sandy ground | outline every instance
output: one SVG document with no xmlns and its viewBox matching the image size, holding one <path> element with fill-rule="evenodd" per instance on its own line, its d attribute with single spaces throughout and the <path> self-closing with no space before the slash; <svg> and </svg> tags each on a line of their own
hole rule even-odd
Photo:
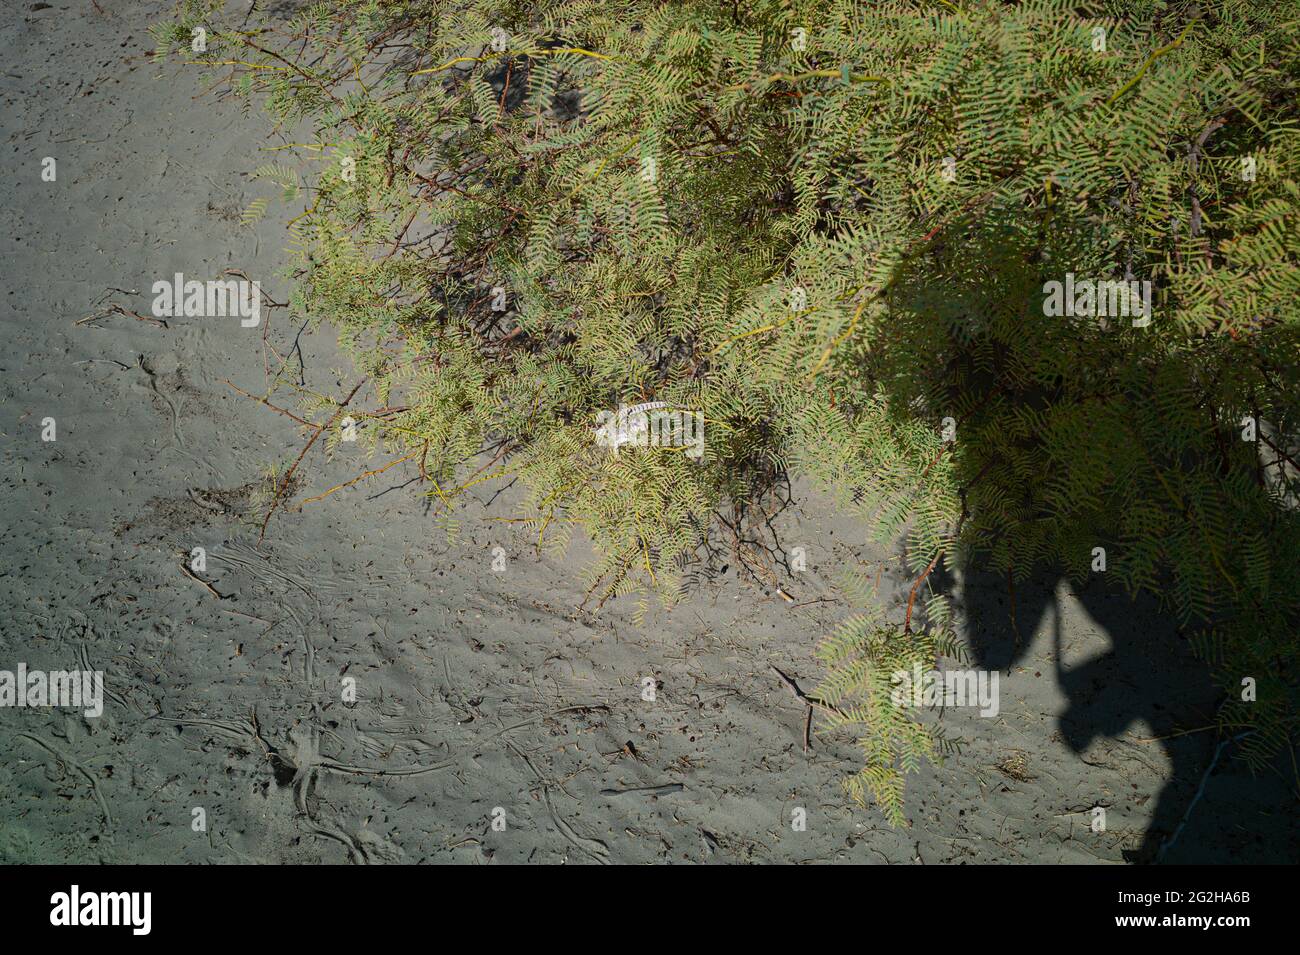
<svg viewBox="0 0 1300 955">
<path fill-rule="evenodd" d="M 728 572 L 703 583 L 688 603 L 637 622 L 631 601 L 580 613 L 582 553 L 544 557 L 493 517 L 514 514 L 512 496 L 485 487 L 450 537 L 399 468 L 317 503 L 280 512 L 260 547 L 250 499 L 267 464 L 292 461 L 303 441 L 293 423 L 238 395 L 224 381 L 256 393 L 265 386 L 264 329 L 241 329 L 236 319 L 176 318 L 163 329 L 121 313 L 74 324 L 114 303 L 147 315 L 152 283 L 178 272 L 203 280 L 239 267 L 283 302 L 284 210 L 247 229 L 238 213 L 264 190 L 249 178 L 269 158 L 266 120 L 204 94 L 199 75 L 151 63 L 147 26 L 167 5 L 139 0 L 8 5 L 0 24 L 4 218 L 0 424 L 4 453 L 0 516 L 0 668 L 104 669 L 107 711 L 98 720 L 60 709 L 0 709 L 0 860 L 9 862 L 364 863 L 391 862 L 1121 862 L 1161 813 L 1176 822 L 1193 807 L 1167 861 L 1294 861 L 1298 856 L 1290 762 L 1255 779 L 1226 758 L 1193 801 L 1214 747 L 1204 734 L 1151 742 L 1212 713 L 1212 698 L 1158 654 L 1172 628 L 1156 614 L 1103 594 L 1076 594 L 1050 580 L 1011 601 L 999 583 L 970 589 L 963 619 L 977 657 L 1004 669 L 998 718 L 953 709 L 941 717 L 961 750 L 909 780 L 908 828 L 849 804 L 839 782 L 857 767 L 852 740 L 821 734 L 803 751 L 803 707 L 779 684 L 772 665 L 815 687 L 814 643 L 849 612 L 830 581 L 848 561 L 881 573 L 881 596 L 896 606 L 903 588 L 897 561 L 860 544 L 865 536 L 813 500 L 781 519 L 785 544 L 806 546 L 809 568 L 788 586 L 806 606 L 793 608 Z M 342 396 L 355 380 L 327 330 L 299 338 L 306 386 Z M 312 451 L 297 501 L 375 465 L 345 444 L 334 454 Z M 186 553 L 204 546 L 213 593 L 181 571 Z M 276 309 L 267 336 L 287 351 L 301 328 Z M 1107 807 L 1107 831 L 1091 832 L 1089 809 Z M 44 156 L 57 159 L 57 181 L 40 180 Z M 57 441 L 40 441 L 44 418 L 57 420 Z M 345 679 L 356 680 L 356 703 L 341 700 Z M 1071 666 L 1057 673 L 1053 634 Z M 807 811 L 806 832 L 792 828 L 793 810 Z M 506 553 L 505 571 L 492 570 L 494 547 Z M 656 680 L 655 700 L 642 699 L 644 678 Z"/>
</svg>

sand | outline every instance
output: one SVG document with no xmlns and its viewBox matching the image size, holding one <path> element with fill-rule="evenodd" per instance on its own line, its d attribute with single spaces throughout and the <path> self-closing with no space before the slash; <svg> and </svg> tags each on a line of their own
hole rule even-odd
<svg viewBox="0 0 1300 955">
<path fill-rule="evenodd" d="M 840 782 L 858 767 L 851 738 L 818 733 L 804 752 L 804 709 L 772 670 L 776 666 L 810 692 L 819 679 L 814 644 L 850 612 L 832 582 L 847 563 L 880 575 L 880 597 L 897 611 L 910 575 L 809 488 L 778 525 L 786 545 L 806 547 L 808 570 L 785 582 L 798 607 L 728 571 L 702 577 L 687 603 L 640 618 L 631 599 L 581 612 L 583 553 L 538 554 L 527 536 L 492 518 L 518 514 L 516 491 L 481 485 L 451 528 L 434 521 L 407 464 L 314 503 L 299 502 L 380 463 L 353 445 L 311 451 L 292 504 L 275 515 L 260 546 L 253 497 L 267 466 L 292 462 L 305 440 L 293 422 L 237 394 L 265 388 L 268 342 L 286 354 L 298 343 L 303 387 L 342 397 L 357 379 L 327 330 L 310 330 L 275 308 L 252 330 L 232 318 L 168 318 L 166 328 L 147 322 L 153 282 L 242 269 L 279 303 L 288 297 L 283 205 L 249 228 L 239 213 L 266 190 L 250 174 L 276 154 L 266 118 L 206 92 L 199 73 L 152 62 L 148 27 L 169 5 L 138 0 L 16 5 L 0 23 L 4 224 L 0 422 L 4 452 L 0 516 L 0 668 L 103 669 L 106 711 L 96 719 L 65 708 L 0 708 L 0 859 L 6 862 L 359 863 L 632 863 L 637 862 L 1114 863 L 1187 817 L 1165 861 L 1294 861 L 1297 837 L 1289 760 L 1255 779 L 1226 755 L 1208 775 L 1215 741 L 1205 733 L 1152 742 L 1213 713 L 1214 693 L 1174 655 L 1175 628 L 1153 609 L 1049 579 L 1010 595 L 1002 580 L 968 580 L 961 621 L 975 658 L 1001 670 L 999 716 L 949 709 L 940 719 L 961 748 L 908 780 L 908 827 L 890 828 L 878 812 L 850 804 Z M 194 546 L 205 548 L 208 568 L 194 579 L 182 570 Z M 45 156 L 57 159 L 57 181 L 41 181 Z M 1107 809 L 1105 832 L 1090 828 L 1094 806 Z M 58 440 L 41 441 L 42 420 L 53 417 Z"/>
</svg>

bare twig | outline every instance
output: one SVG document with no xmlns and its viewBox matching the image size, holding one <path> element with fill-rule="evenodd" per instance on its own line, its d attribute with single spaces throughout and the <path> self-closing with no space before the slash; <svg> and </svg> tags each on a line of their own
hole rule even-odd
<svg viewBox="0 0 1300 955">
<path fill-rule="evenodd" d="M 220 593 L 208 582 L 199 577 L 195 574 L 183 563 L 179 567 L 187 577 L 201 584 L 215 597 L 219 600 L 225 599 L 225 596 Z"/>
<path fill-rule="evenodd" d="M 802 691 L 792 678 L 772 664 L 771 668 L 788 690 L 801 702 L 810 708 L 814 707 L 841 717 L 845 716 L 843 711 L 826 703 L 817 697 L 810 696 Z"/>
<path fill-rule="evenodd" d="M 111 314 L 118 314 L 130 317 L 140 321 L 152 324 L 159 327 L 165 328 L 169 327 L 166 322 L 160 319 L 143 315 L 117 304 L 112 304 L 105 309 L 77 321 L 73 324 L 79 326 L 90 323 L 96 320 L 106 317 Z"/>
<path fill-rule="evenodd" d="M 270 520 L 282 501 L 285 493 L 290 485 L 292 478 L 305 456 L 319 439 L 321 435 L 331 427 L 351 401 L 369 379 L 364 377 L 338 406 L 326 424 L 312 427 L 318 428 L 304 447 L 278 487 L 274 498 L 260 528 L 258 540 L 260 544 L 264 538 Z"/>
</svg>

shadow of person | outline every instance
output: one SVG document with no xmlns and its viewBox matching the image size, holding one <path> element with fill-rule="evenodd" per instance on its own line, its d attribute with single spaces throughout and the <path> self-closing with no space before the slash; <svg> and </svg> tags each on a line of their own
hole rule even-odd
<svg viewBox="0 0 1300 955">
<path fill-rule="evenodd" d="M 974 567 L 961 572 L 959 582 L 941 574 L 935 586 L 951 594 L 975 667 L 1008 673 L 1045 642 L 1065 704 L 1057 728 L 1072 753 L 1083 754 L 1099 738 L 1116 739 L 1142 725 L 1164 750 L 1172 769 L 1162 789 L 1139 847 L 1125 852 L 1126 860 L 1143 864 L 1162 861 L 1191 806 L 1215 751 L 1214 734 L 1184 732 L 1212 724 L 1222 695 L 1173 622 L 1148 598 L 1135 601 L 1095 578 L 1079 589 L 1051 574 L 1009 588 L 1006 575 Z M 1110 641 L 1110 650 L 1088 657 L 1088 650 L 1076 648 L 1094 628 Z M 1197 857 L 1196 847 L 1182 846 L 1179 857 Z M 1003 682 L 1003 693 L 1014 692 L 1014 683 Z"/>
<path fill-rule="evenodd" d="M 1099 739 L 1121 739 L 1140 723 L 1168 757 L 1172 775 L 1156 795 L 1149 824 L 1130 858 L 1136 862 L 1233 861 L 1230 842 L 1259 837 L 1262 855 L 1276 856 L 1295 833 L 1272 780 L 1255 780 L 1235 793 L 1240 804 L 1207 811 L 1203 784 L 1210 774 L 1229 775 L 1231 748 L 1213 728 L 1227 699 L 1209 668 L 1192 654 L 1187 633 L 1218 630 L 1221 662 L 1264 669 L 1278 704 L 1294 671 L 1296 613 L 1300 610 L 1300 514 L 1267 486 L 1258 443 L 1240 438 L 1233 426 L 1251 363 L 1191 346 L 1172 331 L 1138 334 L 1135 314 L 1083 309 L 1071 319 L 1046 308 L 1050 287 L 1085 266 L 1101 282 L 1130 271 L 1094 248 L 1096 224 L 1084 206 L 1011 203 L 951 219 L 917 255 L 903 256 L 890 274 L 887 330 L 876 333 L 889 347 L 863 348 L 853 371 L 882 394 L 887 416 L 875 429 L 902 436 L 861 480 L 862 495 L 891 519 L 898 507 L 883 489 L 906 465 L 918 415 L 941 436 L 942 447 L 917 457 L 913 534 L 930 553 L 940 544 L 933 517 L 956 512 L 954 532 L 965 554 L 999 555 L 996 566 L 971 561 L 961 583 L 932 576 L 927 584 L 952 597 L 977 666 L 1008 672 L 1031 652 L 1053 667 L 1064 704 L 1058 729 L 1069 750 L 1084 757 Z M 1086 574 L 1097 542 L 1114 541 L 1110 573 L 1092 573 L 1081 588 L 1066 586 L 1067 572 Z M 1271 398 L 1250 420 L 1297 421 L 1287 402 Z M 1194 620 L 1186 634 L 1155 606 L 1163 596 Z M 1270 332 L 1252 343 L 1259 351 L 1295 344 L 1288 332 Z M 1098 630 L 1110 645 L 1098 654 L 1077 638 L 1087 629 Z M 1004 569 L 1010 561 L 1031 578 L 1012 592 Z M 1143 596 L 1135 601 L 1107 581 L 1139 582 Z M 1035 636 L 1048 642 L 1047 654 L 1030 647 Z"/>
</svg>

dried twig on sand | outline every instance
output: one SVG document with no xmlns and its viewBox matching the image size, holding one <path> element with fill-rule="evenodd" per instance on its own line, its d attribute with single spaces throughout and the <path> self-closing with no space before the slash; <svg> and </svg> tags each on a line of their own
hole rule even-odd
<svg viewBox="0 0 1300 955">
<path fill-rule="evenodd" d="M 845 715 L 841 710 L 803 692 L 798 686 L 793 679 L 772 664 L 771 669 L 775 672 L 783 684 L 798 700 L 806 705 L 807 709 L 805 717 L 804 736 L 804 753 L 808 752 L 810 745 L 812 711 L 814 707 L 842 717 Z"/>
<path fill-rule="evenodd" d="M 195 574 L 185 565 L 181 563 L 180 568 L 187 577 L 199 583 L 203 586 L 215 597 L 219 600 L 227 599 L 220 593 L 208 582 L 199 577 Z"/>
<path fill-rule="evenodd" d="M 112 314 L 118 314 L 126 316 L 164 328 L 169 327 L 165 321 L 151 316 L 146 316 L 117 304 L 113 304 L 102 310 L 77 321 L 73 324 L 79 326 L 91 323 Z"/>
</svg>

